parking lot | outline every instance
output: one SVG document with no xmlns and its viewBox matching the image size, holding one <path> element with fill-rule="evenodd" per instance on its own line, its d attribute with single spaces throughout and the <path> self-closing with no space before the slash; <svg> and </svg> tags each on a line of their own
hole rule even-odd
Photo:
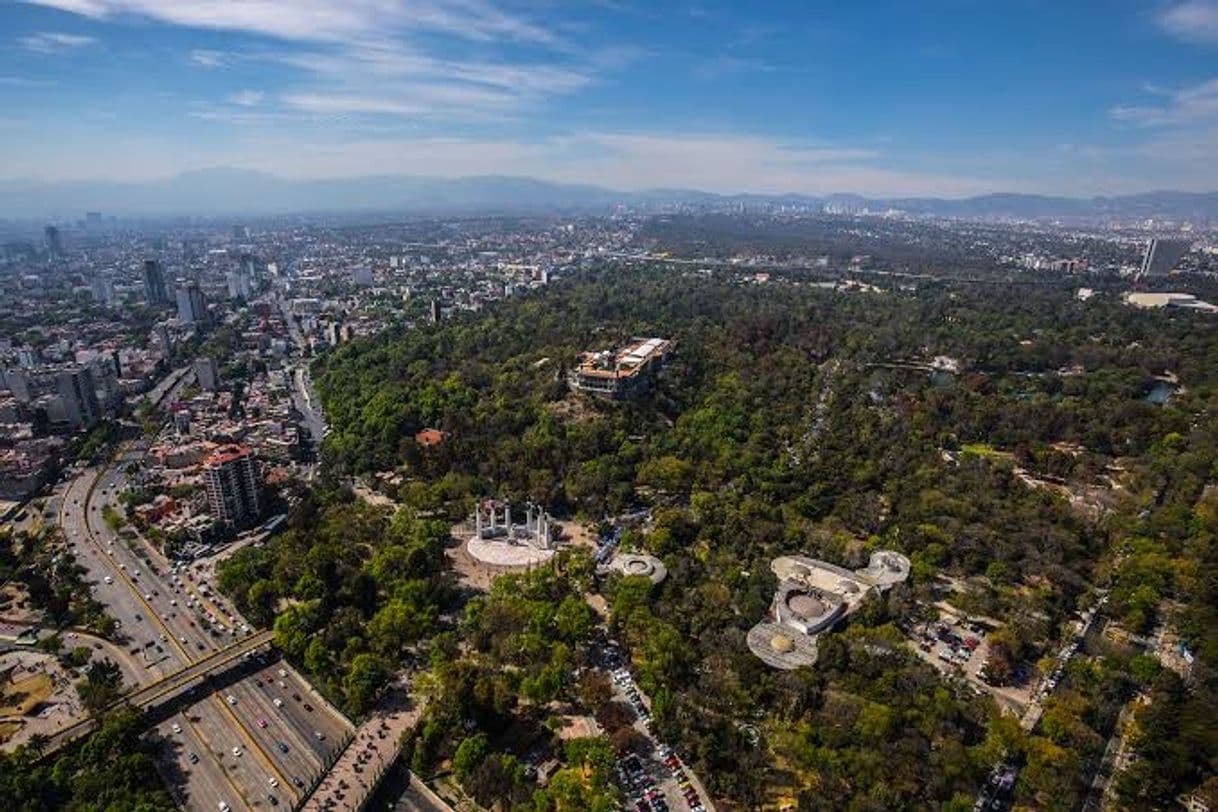
<svg viewBox="0 0 1218 812">
<path fill-rule="evenodd" d="M 609 670 L 615 699 L 627 703 L 636 713 L 635 728 L 653 744 L 650 753 L 631 753 L 617 761 L 617 778 L 628 800 L 627 808 L 642 812 L 668 812 L 672 810 L 689 810 L 693 812 L 703 812 L 708 806 L 704 790 L 673 748 L 657 740 L 650 726 L 649 700 L 640 690 L 615 648 L 611 647 L 603 658 Z"/>
</svg>

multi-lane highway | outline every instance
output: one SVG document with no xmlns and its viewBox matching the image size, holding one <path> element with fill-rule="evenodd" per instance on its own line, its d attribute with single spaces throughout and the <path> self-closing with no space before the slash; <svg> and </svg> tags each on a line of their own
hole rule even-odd
<svg viewBox="0 0 1218 812">
<path fill-rule="evenodd" d="M 351 731 L 351 724 L 324 702 L 288 664 L 276 664 L 269 673 L 246 676 L 201 698 L 156 726 L 154 734 L 165 740 L 163 769 L 182 806 L 197 810 L 249 809 L 295 805 Z M 112 529 L 103 518 L 107 505 L 117 509 L 117 498 L 126 485 L 126 465 L 142 460 L 144 442 L 125 445 L 111 465 L 86 469 L 64 489 L 59 508 L 61 526 L 94 584 L 94 594 L 120 623 L 125 646 L 146 670 L 141 685 L 158 681 L 254 632 L 239 615 L 186 567 L 171 564 L 137 534 Z"/>
</svg>

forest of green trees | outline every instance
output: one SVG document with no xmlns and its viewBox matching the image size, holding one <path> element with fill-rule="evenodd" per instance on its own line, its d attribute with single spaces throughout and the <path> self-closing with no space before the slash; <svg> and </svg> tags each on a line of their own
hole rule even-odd
<svg viewBox="0 0 1218 812">
<path fill-rule="evenodd" d="M 653 509 L 654 527 L 630 539 L 664 558 L 671 577 L 654 593 L 608 584 L 612 622 L 658 706 L 657 726 L 684 748 L 717 794 L 746 802 L 785 782 L 808 808 L 964 806 L 996 756 L 1023 762 L 1018 797 L 1046 809 L 1077 806 L 1118 710 L 1137 690 L 1213 707 L 1218 550 L 1209 531 L 1218 345 L 1213 326 L 1190 315 L 1138 312 L 1107 296 L 1080 303 L 1069 286 L 923 284 L 919 289 L 845 295 L 779 277 L 762 286 L 679 270 L 607 266 L 475 315 L 357 342 L 319 359 L 314 371 L 334 430 L 324 447 L 325 463 L 336 476 L 400 469 L 408 480 L 391 495 L 414 509 L 463 516 L 477 496 L 530 499 L 560 514 L 595 521 L 641 505 Z M 1197 659 L 1188 684 L 1180 685 L 1133 650 L 1100 642 L 1074 662 L 1035 735 L 1022 735 L 986 703 L 954 691 L 904 650 L 891 623 L 915 610 L 939 572 L 967 579 L 967 609 L 1011 618 L 1010 655 L 1035 661 L 1097 586 L 1112 587 L 1111 615 L 1133 634 L 1173 621 Z M 743 635 L 770 602 L 772 555 L 795 550 L 855 567 L 876 547 L 900 549 L 915 562 L 913 583 L 857 619 L 810 672 L 771 673 L 744 648 Z M 511 628 L 483 629 L 485 604 L 474 603 L 459 628 L 442 631 L 483 654 L 436 662 L 436 673 L 495 743 L 513 710 L 547 695 L 571 701 L 561 638 L 502 683 L 492 641 Z M 653 395 L 636 403 L 603 403 L 566 393 L 562 374 L 582 349 L 607 348 L 638 334 L 675 338 L 676 347 Z M 1150 807 L 1198 787 L 1213 774 L 1218 743 L 1201 728 L 1181 764 L 1150 734 L 1138 741 L 1142 779 L 1122 784 L 1122 793 Z M 421 766 L 455 754 L 462 744 L 438 715 L 413 747 Z M 1052 487 L 1029 487 L 1015 472 L 1096 495 L 1095 504 L 1073 505 Z M 926 363 L 937 354 L 960 360 L 961 374 L 929 376 L 902 363 Z M 267 611 L 294 592 L 287 577 L 261 575 L 277 584 L 259 599 Z M 1146 398 L 1161 376 L 1177 376 L 1181 385 L 1165 405 Z M 446 432 L 441 446 L 421 449 L 412 438 L 424 426 Z M 286 636 L 309 613 L 294 603 L 275 625 Z M 758 744 L 741 731 L 760 729 Z"/>
</svg>

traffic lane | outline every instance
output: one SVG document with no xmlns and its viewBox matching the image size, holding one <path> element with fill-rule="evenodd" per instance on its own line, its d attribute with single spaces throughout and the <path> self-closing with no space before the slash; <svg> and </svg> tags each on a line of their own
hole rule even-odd
<svg viewBox="0 0 1218 812">
<path fill-rule="evenodd" d="M 303 710 L 306 715 L 300 717 L 328 736 L 341 738 L 354 729 L 354 725 L 345 717 L 340 714 L 324 698 L 320 696 L 304 676 L 293 666 L 285 661 L 272 666 L 277 680 L 282 679 L 288 687 L 287 690 L 294 696 L 298 692 L 302 698 L 298 710 Z M 278 677 L 278 670 L 283 670 L 286 676 Z M 314 709 L 310 712 L 305 706 L 306 704 Z"/>
<path fill-rule="evenodd" d="M 252 807 L 267 807 L 266 795 L 269 788 L 265 770 L 257 761 L 255 755 L 249 752 L 250 745 L 232 723 L 230 717 L 215 704 L 221 701 L 212 694 L 187 710 L 188 715 L 231 784 L 240 797 L 223 799 L 235 809 L 245 806 Z"/>
<path fill-rule="evenodd" d="M 240 740 L 241 755 L 237 757 L 243 760 L 250 773 L 260 778 L 254 783 L 245 785 L 256 788 L 257 797 L 267 800 L 267 794 L 276 796 L 280 802 L 286 793 L 291 793 L 293 789 L 289 777 L 283 773 L 268 752 L 255 737 L 235 708 L 226 698 L 232 692 L 226 689 L 223 694 L 217 693 L 210 697 L 212 705 L 224 718 L 229 727 Z M 255 725 L 250 719 L 247 724 Z M 230 746 L 229 756 L 233 756 Z"/>
<path fill-rule="evenodd" d="M 274 706 L 271 699 L 249 677 L 232 686 L 229 692 L 237 701 L 234 712 L 252 736 L 262 747 L 275 763 L 278 769 L 290 782 L 293 777 L 300 778 L 304 784 L 321 767 L 322 761 L 308 746 L 308 735 L 299 730 L 282 711 Z M 289 788 L 295 797 L 301 791 L 293 785 Z M 280 742 L 288 746 L 286 754 L 280 746 Z"/>
<path fill-rule="evenodd" d="M 236 792 L 208 747 L 183 714 L 176 714 L 155 727 L 154 732 L 161 737 L 165 745 L 161 755 L 161 768 L 169 784 L 174 787 L 177 797 L 190 809 L 213 811 L 219 809 L 220 802 L 234 797 Z M 172 728 L 176 723 L 181 733 L 175 733 Z M 191 763 L 192 752 L 197 760 Z"/>
<path fill-rule="evenodd" d="M 339 744 L 353 728 L 349 721 L 333 712 L 328 703 L 314 694 L 314 690 L 300 674 L 289 664 L 282 662 L 271 667 L 273 683 L 269 687 L 270 695 L 280 697 L 284 703 L 284 709 L 293 723 L 307 734 L 310 748 L 322 761 L 337 748 Z M 319 740 L 313 732 L 320 731 L 326 737 Z M 282 681 L 287 687 L 282 689 L 278 684 Z M 279 676 L 279 670 L 284 670 L 284 676 Z"/>
<path fill-rule="evenodd" d="M 71 537 L 79 540 L 77 559 L 86 570 L 93 582 L 92 591 L 95 598 L 106 605 L 109 613 L 118 621 L 122 632 L 127 639 L 124 643 L 129 650 L 137 645 L 141 648 L 151 640 L 157 639 L 156 621 L 147 617 L 147 610 L 124 577 L 124 570 L 118 567 L 106 549 L 89 537 L 87 531 L 77 531 L 71 518 L 67 518 L 64 523 L 69 526 Z M 154 676 L 174 670 L 180 665 L 181 657 L 169 646 L 170 657 L 168 662 L 161 663 L 159 668 L 149 668 Z"/>
<path fill-rule="evenodd" d="M 128 567 L 121 559 L 117 550 L 112 557 L 107 548 L 99 551 L 98 556 L 108 568 L 107 574 L 112 582 L 106 585 L 104 575 L 101 583 L 107 588 L 102 594 L 114 605 L 122 608 L 122 630 L 134 642 L 139 642 L 141 646 L 150 641 L 156 641 L 163 644 L 170 642 L 159 638 L 163 634 L 168 638 L 173 630 L 161 617 L 156 607 L 145 603 L 139 591 L 141 587 L 135 574 L 139 567 Z M 165 648 L 173 653 L 177 662 L 171 665 L 182 666 L 191 658 L 188 653 L 182 652 L 176 645 L 170 644 Z"/>
<path fill-rule="evenodd" d="M 168 601 L 177 599 L 170 586 L 162 576 L 132 552 L 123 539 L 117 538 L 102 521 L 100 528 L 91 524 L 95 538 L 104 539 L 104 543 L 100 545 L 105 556 L 110 558 L 119 571 L 119 577 L 115 579 L 116 586 L 120 581 L 133 594 L 133 598 L 146 613 L 150 609 L 157 618 L 153 625 L 165 624 L 179 643 L 185 636 L 189 644 L 182 644 L 187 650 L 187 658 L 191 660 L 199 659 L 207 650 L 219 648 L 208 635 L 191 627 L 187 618 L 179 610 L 182 602 L 178 601 L 178 607 L 171 606 Z M 203 643 L 203 651 L 198 648 L 198 643 Z"/>
</svg>

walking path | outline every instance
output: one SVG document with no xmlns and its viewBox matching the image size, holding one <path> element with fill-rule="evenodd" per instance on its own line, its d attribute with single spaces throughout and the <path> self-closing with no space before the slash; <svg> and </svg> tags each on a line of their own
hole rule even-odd
<svg viewBox="0 0 1218 812">
<path fill-rule="evenodd" d="M 314 790 L 301 808 L 305 810 L 360 810 L 371 796 L 380 780 L 399 754 L 403 735 L 416 724 L 422 714 L 423 706 L 411 700 L 408 679 L 402 677 L 389 687 L 371 716 L 359 727 L 326 776 Z"/>
</svg>

